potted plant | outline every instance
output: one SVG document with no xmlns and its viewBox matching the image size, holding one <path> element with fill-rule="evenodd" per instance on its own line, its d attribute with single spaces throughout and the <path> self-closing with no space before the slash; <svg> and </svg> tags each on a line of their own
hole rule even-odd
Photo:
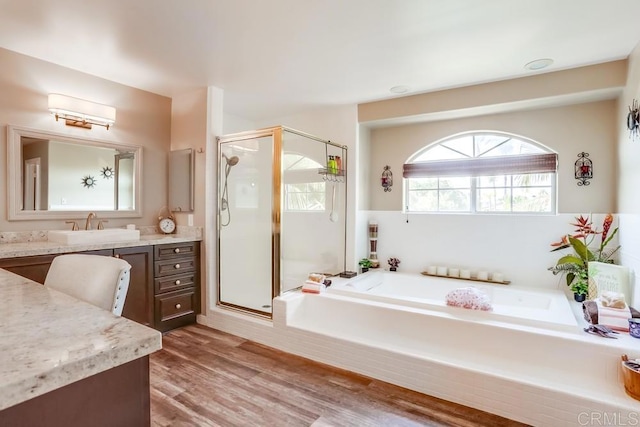
<svg viewBox="0 0 640 427">
<path fill-rule="evenodd" d="M 362 258 L 358 263 L 361 267 L 361 272 L 363 273 L 367 272 L 372 265 L 372 263 L 369 259 L 365 258 Z"/>
<path fill-rule="evenodd" d="M 567 284 L 574 295 L 574 299 L 579 302 L 584 301 L 589 293 L 588 263 L 593 261 L 609 263 L 613 263 L 613 255 L 619 250 L 620 246 L 610 249 L 606 248 L 618 231 L 618 227 L 609 232 L 614 219 L 612 214 L 606 214 L 601 232 L 592 227 L 591 216 L 584 217 L 580 215 L 572 225 L 576 227 L 576 234 L 563 236 L 560 242 L 553 243 L 554 248 L 551 252 L 569 248 L 573 248 L 573 253 L 560 257 L 555 266 L 548 269 L 555 274 L 565 274 Z M 598 235 L 600 239 L 599 245 L 593 246 Z"/>
<path fill-rule="evenodd" d="M 390 266 L 390 271 L 396 271 L 399 264 L 400 264 L 400 260 L 397 258 L 393 257 L 388 259 L 388 263 Z"/>
</svg>

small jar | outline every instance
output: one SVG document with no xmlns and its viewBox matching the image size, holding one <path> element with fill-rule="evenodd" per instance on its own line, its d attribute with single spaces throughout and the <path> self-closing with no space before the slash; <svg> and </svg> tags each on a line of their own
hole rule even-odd
<svg viewBox="0 0 640 427">
<path fill-rule="evenodd" d="M 629 333 L 632 337 L 636 338 L 640 338 L 640 318 L 630 318 L 628 319 L 629 325 Z"/>
</svg>

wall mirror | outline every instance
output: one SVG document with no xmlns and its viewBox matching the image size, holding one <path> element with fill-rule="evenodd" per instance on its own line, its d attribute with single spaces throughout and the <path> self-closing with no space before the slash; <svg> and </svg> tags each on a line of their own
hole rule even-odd
<svg viewBox="0 0 640 427">
<path fill-rule="evenodd" d="M 192 212 L 194 209 L 194 149 L 182 149 L 169 152 L 169 165 L 168 169 L 169 187 L 169 192 L 168 199 L 170 212 Z"/>
<path fill-rule="evenodd" d="M 142 147 L 138 146 L 76 137 L 9 126 L 8 131 L 7 179 L 8 185 L 8 220 L 66 219 L 84 217 L 91 211 L 104 218 L 141 217 L 141 181 Z"/>
</svg>

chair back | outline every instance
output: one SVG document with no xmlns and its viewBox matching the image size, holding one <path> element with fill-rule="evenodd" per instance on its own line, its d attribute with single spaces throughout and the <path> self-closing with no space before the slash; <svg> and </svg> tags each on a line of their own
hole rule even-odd
<svg viewBox="0 0 640 427">
<path fill-rule="evenodd" d="M 44 285 L 112 312 L 120 317 L 124 306 L 129 285 L 131 265 L 127 262 L 119 258 L 95 255 L 78 254 L 58 255 L 53 261 L 47 274 Z"/>
</svg>

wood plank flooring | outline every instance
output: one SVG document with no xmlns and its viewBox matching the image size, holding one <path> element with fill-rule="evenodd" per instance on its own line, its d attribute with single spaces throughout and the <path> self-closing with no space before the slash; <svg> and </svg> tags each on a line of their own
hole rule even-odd
<svg viewBox="0 0 640 427">
<path fill-rule="evenodd" d="M 152 426 L 196 426 L 200 427 L 215 426 L 310 426 L 317 427 L 340 426 L 368 427 L 389 426 L 524 426 L 519 423 L 477 410 L 428 396 L 343 370 L 321 364 L 199 325 L 192 325 L 166 333 L 163 338 L 163 350 L 152 354 L 150 360 Z"/>
</svg>

